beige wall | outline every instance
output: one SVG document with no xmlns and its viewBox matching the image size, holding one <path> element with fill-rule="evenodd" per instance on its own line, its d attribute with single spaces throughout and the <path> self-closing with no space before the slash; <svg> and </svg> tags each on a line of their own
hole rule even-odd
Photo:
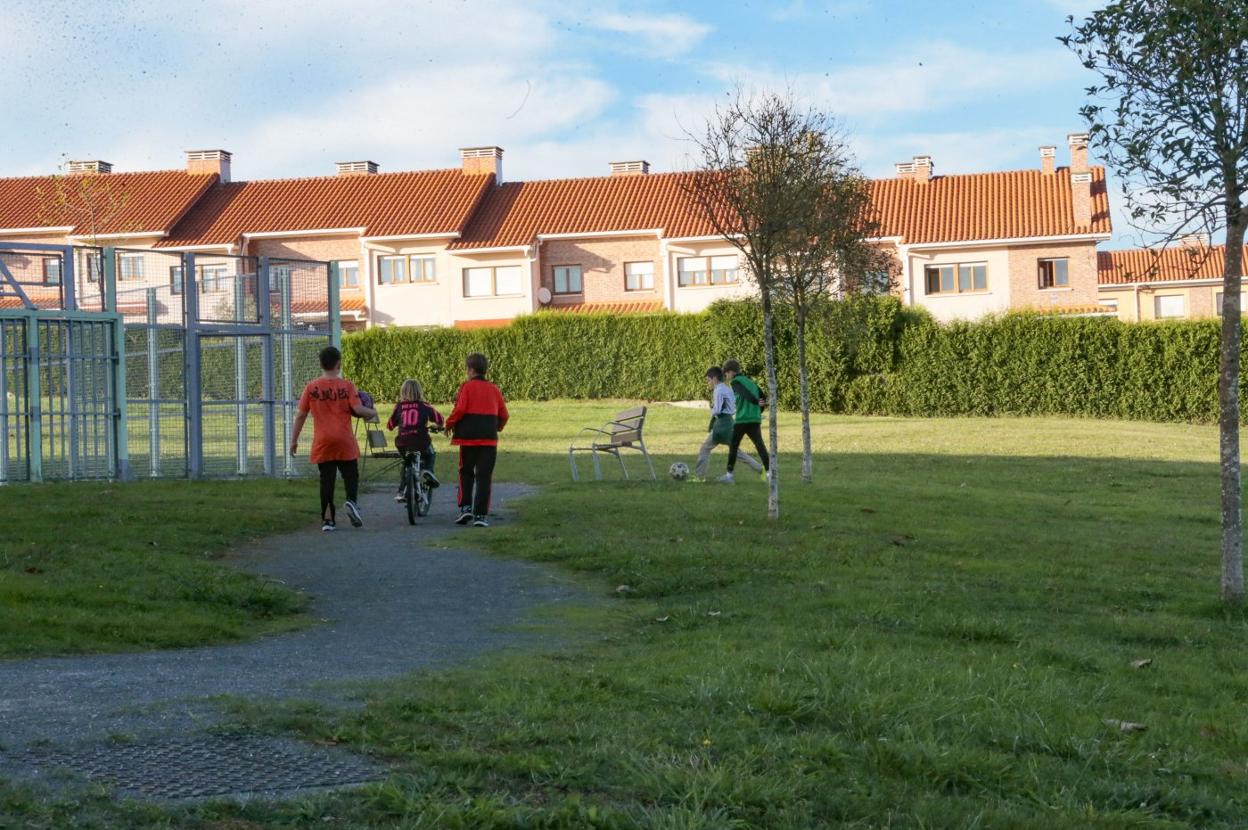
<svg viewBox="0 0 1248 830">
<path fill-rule="evenodd" d="M 578 265 L 582 267 L 583 292 L 576 295 L 555 295 L 552 305 L 615 302 L 654 302 L 663 300 L 663 270 L 659 240 L 655 236 L 645 237 L 602 238 L 595 240 L 546 240 L 539 246 L 540 284 L 554 293 L 553 269 L 558 266 Z M 625 266 L 627 262 L 653 262 L 655 269 L 654 284 L 651 290 L 626 291 Z"/>
<path fill-rule="evenodd" d="M 1092 241 L 1054 245 L 1032 246 L 1016 246 L 1009 249 L 1009 272 L 1011 307 L 1019 309 L 1093 305 L 1097 303 L 1099 294 L 1097 266 L 1096 245 Z M 1068 260 L 1069 287 L 1064 288 L 1040 289 L 1038 282 L 1038 264 L 1040 260 L 1063 258 Z"/>
<path fill-rule="evenodd" d="M 912 304 L 926 308 L 938 320 L 976 319 L 987 314 L 1003 312 L 1011 307 L 1010 254 L 1006 248 L 969 249 L 945 249 L 922 251 L 911 249 L 904 253 L 902 281 L 903 286 Z M 984 263 L 987 267 L 987 291 L 929 296 L 926 292 L 925 268 L 930 265 L 957 264 L 973 264 Z"/>
<path fill-rule="evenodd" d="M 666 246 L 666 253 L 663 257 L 663 271 L 662 276 L 665 288 L 660 294 L 659 300 L 666 296 L 672 299 L 666 304 L 670 309 L 680 312 L 695 312 L 703 310 L 717 300 L 727 298 L 731 299 L 756 295 L 756 291 L 750 279 L 745 262 L 738 263 L 738 281 L 734 284 L 726 285 L 678 287 L 678 259 L 689 256 L 702 256 L 739 255 L 739 250 L 722 241 L 713 240 L 704 242 L 670 243 Z M 656 286 L 661 276 L 656 272 Z"/>
<path fill-rule="evenodd" d="M 1196 285 L 1155 285 L 1139 288 L 1138 293 L 1134 286 L 1103 286 L 1099 293 L 1100 300 L 1118 298 L 1117 317 L 1125 322 L 1156 320 L 1156 298 L 1160 296 L 1182 296 L 1184 305 L 1184 319 L 1195 319 L 1215 317 L 1219 314 L 1215 304 L 1217 294 L 1221 292 L 1221 286 L 1217 284 L 1200 284 Z M 1247 295 L 1241 295 L 1241 304 Z M 1138 297 L 1138 317 L 1137 312 L 1137 293 Z"/>
</svg>

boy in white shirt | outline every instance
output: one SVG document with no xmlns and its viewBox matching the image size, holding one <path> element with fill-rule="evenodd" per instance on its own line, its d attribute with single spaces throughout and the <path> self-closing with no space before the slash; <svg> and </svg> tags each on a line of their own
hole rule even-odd
<svg viewBox="0 0 1248 830">
<path fill-rule="evenodd" d="M 722 369 L 716 365 L 706 371 L 707 386 L 712 390 L 711 419 L 707 436 L 700 449 L 695 468 L 695 477 L 699 480 L 705 480 L 709 472 L 710 454 L 716 445 L 727 445 L 731 443 L 736 407 L 736 398 L 732 388 L 725 383 Z M 739 453 L 739 457 L 748 464 L 745 453 Z"/>
</svg>

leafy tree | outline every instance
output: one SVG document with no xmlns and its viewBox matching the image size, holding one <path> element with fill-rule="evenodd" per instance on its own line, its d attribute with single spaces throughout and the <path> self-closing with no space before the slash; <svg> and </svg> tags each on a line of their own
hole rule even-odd
<svg viewBox="0 0 1248 830">
<path fill-rule="evenodd" d="M 74 227 L 73 236 L 94 247 L 102 247 L 101 234 L 105 228 L 115 225 L 130 202 L 131 194 L 128 188 L 111 174 L 88 173 L 59 174 L 52 177 L 50 185 L 36 187 L 36 196 L 39 201 L 39 219 L 42 224 L 52 227 L 69 226 Z M 87 260 L 87 267 L 93 271 L 89 276 L 94 279 L 100 293 L 100 308 L 104 307 L 104 281 L 102 277 L 102 260 L 98 254 Z M 127 226 L 126 231 L 135 229 Z"/>
<path fill-rule="evenodd" d="M 1241 604 L 1244 599 L 1239 422 L 1242 256 L 1248 211 L 1243 200 L 1248 187 L 1248 0 L 1119 0 L 1079 21 L 1070 17 L 1071 33 L 1060 38 L 1100 80 L 1088 89 L 1090 101 L 1081 111 L 1090 128 L 1090 139 L 1124 181 L 1127 203 L 1133 221 L 1172 238 L 1195 230 L 1226 233 L 1226 253 L 1223 280 L 1219 404 L 1222 540 L 1221 594 L 1227 604 Z"/>
</svg>

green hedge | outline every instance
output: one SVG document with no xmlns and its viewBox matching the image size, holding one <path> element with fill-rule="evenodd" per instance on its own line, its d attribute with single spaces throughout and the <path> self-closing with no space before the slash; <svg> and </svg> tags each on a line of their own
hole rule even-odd
<svg viewBox="0 0 1248 830">
<path fill-rule="evenodd" d="M 1064 318 L 1024 313 L 943 325 L 891 298 L 859 298 L 825 304 L 808 323 L 808 350 L 814 411 L 923 416 L 1056 414 L 1165 421 L 1215 421 L 1219 326 L 1217 320 L 1135 324 L 1100 318 Z M 432 399 L 448 400 L 462 380 L 462 356 L 474 350 L 490 355 L 493 379 L 514 399 L 589 398 L 691 399 L 705 396 L 704 367 L 733 356 L 761 380 L 763 362 L 761 309 L 754 301 L 719 302 L 704 313 L 622 316 L 545 313 L 524 317 L 502 329 L 377 329 L 344 337 L 345 369 L 358 385 L 385 399 L 394 397 L 405 377 L 420 378 Z M 796 409 L 798 390 L 794 323 L 790 311 L 780 310 L 776 322 L 781 406 Z"/>
</svg>

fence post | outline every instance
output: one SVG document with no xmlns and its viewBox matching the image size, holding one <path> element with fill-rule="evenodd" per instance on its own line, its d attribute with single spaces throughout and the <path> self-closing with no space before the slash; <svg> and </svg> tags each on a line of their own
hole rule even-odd
<svg viewBox="0 0 1248 830">
<path fill-rule="evenodd" d="M 183 260 L 184 313 L 186 317 L 185 387 L 186 413 L 187 475 L 194 480 L 203 476 L 203 435 L 199 303 L 199 283 L 195 270 L 195 254 L 184 253 Z"/>
<path fill-rule="evenodd" d="M 0 320 L 0 485 L 7 484 L 10 451 L 9 440 L 8 372 L 10 362 L 15 363 L 14 357 L 15 333 L 13 324 L 5 325 L 5 321 Z"/>
<path fill-rule="evenodd" d="M 328 309 L 331 345 L 341 349 L 341 323 L 340 300 L 340 273 L 337 261 L 328 263 Z"/>
<path fill-rule="evenodd" d="M 247 339 L 237 333 L 234 337 L 235 351 L 236 451 L 236 471 L 239 476 L 245 476 L 247 472 L 248 440 L 248 407 L 246 403 L 247 383 Z M 241 324 L 245 322 L 245 274 L 239 272 L 245 269 L 246 258 L 235 262 L 234 293 L 234 323 Z"/>
<path fill-rule="evenodd" d="M 291 335 L 292 317 L 291 307 L 292 303 L 291 269 L 284 268 L 279 271 L 280 323 L 281 329 L 283 418 L 285 434 L 289 436 L 293 427 L 293 357 L 291 353 L 293 339 Z M 283 452 L 284 464 L 284 473 L 288 478 L 294 475 L 293 457 L 288 452 Z"/>
<path fill-rule="evenodd" d="M 118 311 L 118 299 L 116 281 L 116 265 L 115 248 L 104 248 L 101 252 L 102 277 L 105 294 L 105 311 L 116 315 L 113 325 L 113 338 L 112 381 L 115 410 L 114 415 L 113 442 L 115 457 L 115 475 L 119 480 L 128 481 L 133 479 L 128 452 L 128 402 L 127 393 L 125 323 Z"/>
<path fill-rule="evenodd" d="M 276 469 L 276 453 L 275 402 L 273 376 L 273 342 L 271 305 L 270 262 L 268 257 L 259 257 L 257 269 L 257 298 L 259 314 L 259 322 L 264 332 L 261 342 L 261 373 L 262 387 L 261 391 L 264 437 L 264 475 L 273 476 Z"/>
<path fill-rule="evenodd" d="M 70 311 L 77 311 L 77 306 L 74 247 L 65 247 L 62 251 L 62 303 L 65 310 Z"/>
<path fill-rule="evenodd" d="M 28 480 L 33 483 L 43 482 L 42 456 L 43 452 L 42 429 L 42 394 L 41 390 L 39 334 L 37 323 L 37 316 L 32 312 L 23 316 L 26 324 L 27 355 L 26 366 L 26 390 L 28 398 L 29 420 L 27 432 L 28 448 Z"/>
<path fill-rule="evenodd" d="M 150 458 L 149 475 L 154 478 L 159 476 L 160 470 L 161 437 L 160 400 L 163 396 L 160 387 L 160 373 L 159 314 L 157 289 L 153 287 L 146 289 L 146 335 L 148 359 L 148 394 L 149 454 Z"/>
</svg>

